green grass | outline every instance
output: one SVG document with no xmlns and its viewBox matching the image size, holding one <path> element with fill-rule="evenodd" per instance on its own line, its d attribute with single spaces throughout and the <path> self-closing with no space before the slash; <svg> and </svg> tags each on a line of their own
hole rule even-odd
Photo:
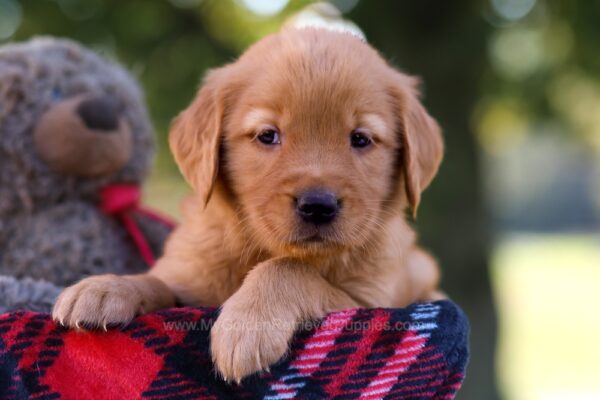
<svg viewBox="0 0 600 400">
<path fill-rule="evenodd" d="M 496 298 L 499 307 L 500 337 L 497 361 L 498 372 L 504 397 L 511 400 L 562 399 L 575 400 L 600 399 L 600 236 L 570 235 L 515 235 L 502 242 L 498 247 L 493 260 L 493 280 Z"/>
</svg>

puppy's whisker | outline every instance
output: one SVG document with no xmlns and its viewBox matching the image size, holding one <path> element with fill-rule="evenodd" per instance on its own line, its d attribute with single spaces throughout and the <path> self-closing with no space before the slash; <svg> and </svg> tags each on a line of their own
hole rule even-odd
<svg viewBox="0 0 600 400">
<path fill-rule="evenodd" d="M 257 231 L 253 230 L 249 231 L 248 227 L 245 224 L 242 229 L 246 231 L 247 240 L 245 241 L 243 249 L 240 258 L 244 263 L 249 263 L 251 257 L 258 249 L 258 254 L 254 257 L 260 260 L 260 258 L 264 251 L 263 246 L 260 246 L 261 241 L 258 235 Z M 266 225 L 266 216 L 260 216 L 257 220 L 258 225 L 264 229 Z"/>
<path fill-rule="evenodd" d="M 381 234 L 392 239 L 396 238 L 396 235 L 388 235 L 389 225 L 384 223 L 373 215 L 372 216 L 372 221 L 374 225 L 380 229 Z M 394 250 L 395 250 L 396 254 L 402 254 L 403 252 L 401 245 L 397 240 L 393 240 L 386 242 L 393 246 Z M 375 214 L 375 210 L 369 210 L 374 214 Z M 375 235 L 372 236 L 373 241 L 375 241 Z M 385 211 L 383 214 L 385 215 Z"/>
</svg>

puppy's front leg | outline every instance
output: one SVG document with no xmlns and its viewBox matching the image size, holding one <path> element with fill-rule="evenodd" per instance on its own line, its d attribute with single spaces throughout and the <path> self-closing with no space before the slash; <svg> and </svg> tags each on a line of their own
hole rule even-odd
<svg viewBox="0 0 600 400">
<path fill-rule="evenodd" d="M 213 360 L 218 371 L 225 380 L 234 380 L 238 382 L 243 378 L 258 371 L 266 370 L 286 354 L 291 339 L 300 322 L 308 320 L 322 318 L 326 313 L 336 310 L 359 306 L 356 302 L 344 292 L 330 285 L 318 272 L 315 268 L 290 258 L 278 258 L 261 263 L 250 271 L 239 290 L 235 293 L 223 304 L 221 313 L 211 330 L 211 350 Z"/>
</svg>

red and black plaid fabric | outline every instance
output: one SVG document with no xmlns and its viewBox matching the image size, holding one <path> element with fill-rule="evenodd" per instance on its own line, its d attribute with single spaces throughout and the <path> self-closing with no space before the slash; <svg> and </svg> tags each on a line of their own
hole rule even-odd
<svg viewBox="0 0 600 400">
<path fill-rule="evenodd" d="M 468 356 L 468 322 L 459 308 L 448 300 L 433 303 L 417 304 L 404 309 L 353 309 L 331 314 L 312 328 L 298 332 L 292 344 L 290 355 L 272 368 L 270 373 L 246 378 L 240 386 L 223 382 L 214 372 L 209 352 L 209 330 L 219 310 L 190 308 L 172 309 L 139 317 L 126 329 L 106 332 L 77 332 L 57 326 L 46 313 L 18 312 L 0 315 L 0 399 L 132 399 L 136 398 L 159 399 L 225 399 L 240 398 L 273 400 L 294 398 L 311 399 L 452 399 L 461 385 Z"/>
</svg>

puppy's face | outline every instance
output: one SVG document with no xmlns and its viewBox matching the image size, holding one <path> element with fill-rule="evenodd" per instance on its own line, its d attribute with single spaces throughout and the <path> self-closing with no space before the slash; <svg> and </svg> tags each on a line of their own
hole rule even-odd
<svg viewBox="0 0 600 400">
<path fill-rule="evenodd" d="M 367 245 L 393 210 L 400 211 L 409 204 L 415 211 L 422 190 L 427 186 L 438 168 L 442 151 L 440 130 L 418 102 L 414 80 L 395 71 L 371 48 L 350 35 L 320 30 L 287 30 L 264 39 L 251 48 L 235 63 L 211 73 L 193 104 L 175 122 L 170 139 L 175 156 L 185 176 L 204 200 L 208 202 L 214 182 L 220 177 L 240 211 L 244 228 L 260 245 L 277 254 L 309 255 L 335 251 L 352 246 Z"/>
</svg>

